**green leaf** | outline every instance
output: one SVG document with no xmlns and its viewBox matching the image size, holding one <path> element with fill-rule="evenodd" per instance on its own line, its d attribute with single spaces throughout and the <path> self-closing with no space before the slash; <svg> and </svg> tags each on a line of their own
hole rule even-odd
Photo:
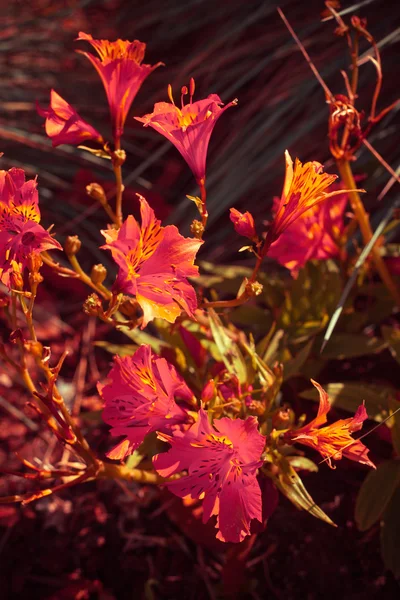
<svg viewBox="0 0 400 600">
<path fill-rule="evenodd" d="M 323 351 L 322 358 L 327 359 L 340 359 L 338 360 L 353 358 L 370 354 L 379 353 L 387 347 L 387 341 L 380 338 L 374 337 L 369 337 L 361 334 L 349 333 L 334 333 L 329 340 L 329 342 Z M 322 338 L 318 343 L 322 344 Z"/>
<path fill-rule="evenodd" d="M 302 481 L 290 463 L 286 458 L 282 457 L 279 462 L 281 469 L 279 476 L 274 480 L 277 486 L 284 495 L 300 510 L 305 510 L 315 517 L 331 525 L 336 527 L 335 523 L 329 518 L 321 508 L 317 506 L 305 487 Z"/>
<path fill-rule="evenodd" d="M 222 359 L 228 371 L 237 376 L 240 383 L 245 383 L 247 380 L 247 370 L 245 361 L 241 352 L 238 346 L 228 334 L 216 312 L 211 307 L 208 311 L 210 326 L 213 337 L 219 351 Z"/>
<path fill-rule="evenodd" d="M 391 419 L 388 420 L 386 424 L 391 430 L 391 434 L 393 446 L 397 456 L 400 456 L 400 403 L 394 398 L 389 398 L 389 405 L 390 413 L 393 415 Z"/>
<path fill-rule="evenodd" d="M 113 355 L 117 355 L 122 357 L 127 356 L 131 356 L 135 353 L 139 346 L 132 344 L 123 344 L 121 345 L 110 343 L 106 341 L 95 341 L 94 344 L 96 346 L 102 348 Z"/>
<path fill-rule="evenodd" d="M 308 358 L 311 351 L 313 345 L 314 339 L 311 339 L 296 355 L 294 358 L 284 363 L 283 380 L 285 381 L 298 374 L 300 374 L 302 368 L 304 364 Z"/>
<path fill-rule="evenodd" d="M 388 504 L 383 516 L 383 520 L 381 528 L 381 545 L 382 557 L 386 568 L 393 572 L 394 576 L 399 579 L 400 575 L 400 491 L 400 487 L 397 488 Z"/>
<path fill-rule="evenodd" d="M 370 472 L 364 481 L 357 498 L 355 513 L 355 517 L 358 528 L 362 531 L 369 529 L 382 515 L 400 482 L 400 460 L 389 460 L 380 464 L 377 469 Z"/>
<path fill-rule="evenodd" d="M 365 405 L 369 418 L 378 422 L 382 422 L 388 415 L 388 408 L 389 398 L 394 396 L 395 392 L 394 388 L 356 382 L 346 382 L 344 383 L 330 383 L 323 386 L 329 396 L 332 406 L 346 410 L 352 413 L 355 413 L 360 404 L 365 400 Z M 319 395 L 317 390 L 314 388 L 299 393 L 300 397 L 311 400 L 319 401 Z"/>
<path fill-rule="evenodd" d="M 110 160 L 111 160 L 111 155 L 102 149 L 96 149 L 84 146 L 85 145 L 79 145 L 78 148 L 89 152 L 97 157 L 104 158 Z"/>
<path fill-rule="evenodd" d="M 132 469 L 136 468 L 144 458 L 144 455 L 135 450 L 132 455 L 129 456 L 125 464 L 127 468 Z"/>
<path fill-rule="evenodd" d="M 382 326 L 381 331 L 382 329 L 382 334 L 389 347 L 390 352 L 397 362 L 400 363 L 400 330 L 396 329 L 386 326 Z"/>
<path fill-rule="evenodd" d="M 306 457 L 294 455 L 292 456 L 288 456 L 286 457 L 290 464 L 294 469 L 301 470 L 305 470 L 311 472 L 318 472 L 319 468 L 314 462 Z"/>
</svg>

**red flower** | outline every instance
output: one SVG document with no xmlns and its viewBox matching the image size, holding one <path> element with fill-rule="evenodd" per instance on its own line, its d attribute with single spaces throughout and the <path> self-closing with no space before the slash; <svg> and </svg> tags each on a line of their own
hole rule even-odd
<svg viewBox="0 0 400 600">
<path fill-rule="evenodd" d="M 125 439 L 109 452 L 108 456 L 113 459 L 122 459 L 133 452 L 143 441 L 146 435 L 154 430 L 165 431 L 170 431 L 173 426 L 188 420 L 187 412 L 177 405 L 174 398 L 178 397 L 189 401 L 194 397 L 182 378 L 178 374 L 173 366 L 164 359 L 154 355 L 150 347 L 142 345 L 133 356 L 115 357 L 113 367 L 107 376 L 111 382 L 105 385 L 98 384 L 99 392 L 105 401 L 105 407 L 103 413 L 103 418 L 106 423 L 112 426 L 111 436 L 125 436 Z"/>
<path fill-rule="evenodd" d="M 329 199 L 315 206 L 308 210 L 288 227 L 272 245 L 268 251 L 268 256 L 275 259 L 291 271 L 291 275 L 296 278 L 300 269 L 310 260 L 324 260 L 338 256 L 340 251 L 338 240 L 344 229 L 344 213 L 347 202 L 347 194 L 344 193 L 336 198 Z"/>
<path fill-rule="evenodd" d="M 115 140 L 119 140 L 123 132 L 125 121 L 131 105 L 143 82 L 153 70 L 164 63 L 159 62 L 155 65 L 142 64 L 146 48 L 146 44 L 137 40 L 130 42 L 119 39 L 113 43 L 107 40 L 94 40 L 90 34 L 80 32 L 77 40 L 87 40 L 98 53 L 99 58 L 89 53 L 77 51 L 87 57 L 96 69 L 103 83 L 106 93 L 111 113 Z"/>
<path fill-rule="evenodd" d="M 171 86 L 167 87 L 171 104 L 163 102 L 156 103 L 151 114 L 147 114 L 143 118 L 135 117 L 135 119 L 141 122 L 146 126 L 150 126 L 171 141 L 184 158 L 191 169 L 199 185 L 204 184 L 205 179 L 207 151 L 211 135 L 217 120 L 228 107 L 238 104 L 236 99 L 222 108 L 223 104 L 219 96 L 215 94 L 209 95 L 207 99 L 194 102 L 192 100 L 194 92 L 194 80 L 190 80 L 190 103 L 184 106 L 184 97 L 188 92 L 186 87 L 182 87 L 181 108 L 176 107 L 173 99 Z"/>
<path fill-rule="evenodd" d="M 320 427 L 327 422 L 327 414 L 331 407 L 327 393 L 323 389 L 316 381 L 310 380 L 318 390 L 320 397 L 319 409 L 316 418 L 302 428 L 295 430 L 290 430 L 284 434 L 284 441 L 288 443 L 300 443 L 308 446 L 318 451 L 324 458 L 330 467 L 333 468 L 331 460 L 339 460 L 344 456 L 349 459 L 375 468 L 375 465 L 367 458 L 368 450 L 362 442 L 356 439 L 352 438 L 352 433 L 360 430 L 364 421 L 368 418 L 365 408 L 363 404 L 359 406 L 354 417 L 346 419 L 339 420 L 325 427 Z"/>
<path fill-rule="evenodd" d="M 217 515 L 218 539 L 228 542 L 241 542 L 250 532 L 250 524 L 253 518 L 262 521 L 261 491 L 256 477 L 258 468 L 262 466 L 263 462 L 260 457 L 265 445 L 265 439 L 258 431 L 258 423 L 256 417 L 249 417 L 245 420 L 239 419 L 221 418 L 210 425 L 206 412 L 201 408 L 197 421 L 185 432 L 175 431 L 173 436 L 163 434 L 159 434 L 159 438 L 169 443 L 171 448 L 168 452 L 156 455 L 153 460 L 157 472 L 164 477 L 168 477 L 183 470 L 188 470 L 188 475 L 166 484 L 171 492 L 178 496 L 204 499 L 203 506 L 203 522 L 207 522 L 212 515 Z"/>
<path fill-rule="evenodd" d="M 240 235 L 248 238 L 252 240 L 257 239 L 257 234 L 255 228 L 254 219 L 251 213 L 247 211 L 244 214 L 234 208 L 230 208 L 230 219 L 234 225 L 235 231 Z"/>
<path fill-rule="evenodd" d="M 202 242 L 196 239 L 184 238 L 173 225 L 162 227 L 146 200 L 140 195 L 142 224 L 140 228 L 134 217 L 130 215 L 123 224 L 120 230 L 110 229 L 102 232 L 108 242 L 102 247 L 110 250 L 114 259 L 120 268 L 115 285 L 116 290 L 134 295 L 143 311 L 142 329 L 155 317 L 163 318 L 172 324 L 183 310 L 191 317 L 197 306 L 196 293 L 186 278 L 198 275 L 198 267 L 194 265 L 195 256 Z"/>
<path fill-rule="evenodd" d="M 338 190 L 327 192 L 327 188 L 337 179 L 336 175 L 323 174 L 323 165 L 315 161 L 302 164 L 297 157 L 293 168 L 293 162 L 288 152 L 285 152 L 286 166 L 286 172 L 284 185 L 282 195 L 277 207 L 275 217 L 267 236 L 267 246 L 271 244 L 297 219 L 315 205 L 335 195 L 342 194 L 348 190 Z"/>
<path fill-rule="evenodd" d="M 11 288 L 10 275 L 14 273 L 21 274 L 27 265 L 30 256 L 49 249 L 62 249 L 59 243 L 39 224 L 40 214 L 38 203 L 38 196 L 36 180 L 25 181 L 25 172 L 21 169 L 13 168 L 8 171 L 0 171 L 0 281 Z"/>
<path fill-rule="evenodd" d="M 80 144 L 84 141 L 94 141 L 100 144 L 104 144 L 101 134 L 83 119 L 79 115 L 72 106 L 65 101 L 55 90 L 51 90 L 50 97 L 50 104 L 47 110 L 38 107 L 38 112 L 41 116 L 46 117 L 45 127 L 46 133 L 52 140 L 53 147 L 63 144 L 70 144 L 75 145 Z"/>
</svg>

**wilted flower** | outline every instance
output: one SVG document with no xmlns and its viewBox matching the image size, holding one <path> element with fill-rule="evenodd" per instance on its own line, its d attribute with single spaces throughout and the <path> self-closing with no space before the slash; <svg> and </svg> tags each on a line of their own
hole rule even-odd
<svg viewBox="0 0 400 600">
<path fill-rule="evenodd" d="M 254 219 L 251 213 L 247 211 L 243 213 L 234 208 L 230 208 L 230 219 L 234 225 L 235 231 L 240 235 L 248 238 L 252 240 L 257 238 L 257 234 L 255 228 Z"/>
<path fill-rule="evenodd" d="M 99 132 L 83 119 L 80 116 L 71 105 L 66 102 L 55 90 L 51 90 L 50 95 L 50 104 L 48 109 L 38 108 L 38 113 L 42 116 L 46 118 L 45 126 L 46 134 L 51 138 L 53 147 L 63 144 L 70 144 L 75 145 L 80 144 L 85 141 L 92 141 L 104 144 L 103 138 Z"/>
<path fill-rule="evenodd" d="M 236 99 L 222 108 L 223 104 L 219 96 L 215 94 L 211 94 L 204 100 L 193 102 L 193 97 L 195 86 L 193 78 L 190 83 L 190 103 L 184 106 L 184 96 L 189 92 L 186 87 L 182 87 L 181 104 L 181 109 L 176 106 L 173 99 L 171 86 L 168 87 L 168 93 L 171 104 L 165 102 L 155 103 L 152 113 L 148 114 L 141 118 L 135 116 L 135 119 L 156 130 L 172 142 L 184 158 L 191 169 L 198 183 L 204 185 L 206 169 L 207 150 L 212 132 L 218 119 L 228 107 L 238 104 Z"/>
<path fill-rule="evenodd" d="M 268 256 L 275 259 L 281 264 L 291 271 L 292 277 L 297 277 L 299 269 L 305 265 L 309 260 L 324 260 L 338 256 L 340 252 L 338 241 L 344 230 L 344 213 L 347 202 L 347 194 L 344 193 L 336 198 L 329 199 L 321 204 L 316 205 L 304 213 L 289 226 L 270 247 L 268 251 Z"/>
<path fill-rule="evenodd" d="M 256 477 L 258 468 L 264 463 L 260 459 L 266 440 L 258 431 L 258 423 L 256 417 L 249 417 L 245 420 L 239 419 L 234 420 L 225 417 L 215 421 L 210 425 L 206 412 L 201 408 L 196 422 L 185 432 L 175 431 L 173 436 L 160 433 L 159 438 L 169 443 L 171 447 L 170 451 L 154 456 L 153 463 L 158 473 L 164 478 L 187 469 L 188 475 L 166 484 L 169 490 L 178 496 L 204 499 L 203 504 L 203 523 L 213 515 L 217 515 L 218 539 L 228 542 L 241 542 L 250 532 L 250 524 L 253 518 L 262 522 L 261 491 Z"/>
<path fill-rule="evenodd" d="M 38 196 L 36 180 L 25 181 L 25 172 L 21 169 L 13 168 L 8 171 L 0 171 L 0 281 L 11 288 L 13 283 L 10 279 L 11 274 L 15 274 L 22 281 L 21 275 L 28 264 L 30 256 L 51 249 L 62 249 L 59 243 L 39 224 L 40 214 L 38 203 Z"/>
<path fill-rule="evenodd" d="M 112 426 L 111 431 L 111 436 L 125 436 L 125 439 L 108 453 L 109 458 L 122 459 L 133 452 L 143 441 L 146 435 L 153 431 L 170 431 L 172 426 L 188 421 L 188 414 L 175 401 L 175 397 L 189 401 L 193 398 L 193 394 L 173 366 L 164 359 L 153 354 L 150 346 L 142 345 L 133 356 L 114 357 L 114 365 L 108 375 L 109 383 L 105 385 L 98 384 L 99 391 L 105 402 L 103 418 L 106 423 Z"/>
<path fill-rule="evenodd" d="M 359 431 L 362 427 L 363 423 L 368 417 L 364 404 L 360 405 L 353 418 L 343 419 L 339 420 L 329 425 L 322 427 L 327 421 L 327 414 L 330 409 L 330 404 L 328 395 L 316 381 L 310 380 L 319 392 L 320 400 L 318 412 L 316 418 L 302 428 L 295 430 L 290 430 L 284 434 L 283 438 L 286 443 L 300 443 L 308 446 L 318 451 L 323 457 L 331 468 L 335 468 L 332 465 L 332 460 L 340 460 L 343 456 L 349 459 L 376 468 L 367 456 L 369 450 L 362 442 L 352 437 L 352 433 Z"/>
<path fill-rule="evenodd" d="M 173 323 L 183 310 L 191 316 L 198 305 L 195 291 L 186 278 L 198 275 L 198 267 L 194 265 L 195 256 L 202 242 L 196 239 L 184 238 L 173 225 L 162 227 L 146 200 L 140 196 L 142 224 L 141 228 L 133 216 L 129 215 L 120 230 L 110 229 L 102 232 L 107 242 L 103 247 L 110 250 L 114 259 L 120 268 L 114 288 L 119 291 L 134 295 L 143 311 L 142 329 L 155 317 L 163 318 Z"/>
<path fill-rule="evenodd" d="M 146 44 L 136 40 L 132 42 L 119 39 L 114 42 L 106 40 L 96 40 L 89 34 L 80 31 L 77 40 L 87 40 L 97 52 L 99 57 L 79 50 L 77 51 L 87 57 L 96 69 L 104 85 L 110 109 L 113 126 L 114 136 L 118 141 L 123 133 L 124 124 L 131 105 L 142 84 L 151 72 L 163 63 L 159 62 L 155 65 L 142 64 L 146 48 Z"/>
<path fill-rule="evenodd" d="M 267 247 L 271 244 L 297 219 L 315 205 L 333 196 L 334 196 L 350 190 L 337 190 L 329 192 L 325 190 L 337 179 L 337 175 L 331 175 L 323 173 L 323 166 L 319 163 L 315 161 L 303 164 L 296 158 L 294 166 L 288 151 L 285 152 L 286 166 L 285 180 L 282 195 L 277 206 L 275 217 L 269 230 L 267 236 Z"/>
</svg>

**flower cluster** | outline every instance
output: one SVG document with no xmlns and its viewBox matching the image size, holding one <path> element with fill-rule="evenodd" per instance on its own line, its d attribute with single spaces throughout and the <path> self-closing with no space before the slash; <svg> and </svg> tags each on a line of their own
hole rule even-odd
<svg viewBox="0 0 400 600">
<path fill-rule="evenodd" d="M 14 287 L 15 278 L 19 276 L 20 286 L 25 268 L 29 266 L 29 260 L 34 256 L 51 249 L 61 249 L 60 245 L 40 224 L 40 212 L 38 202 L 37 179 L 25 181 L 25 172 L 21 169 L 13 168 L 8 171 L 0 171 L 0 281 L 10 288 Z"/>
</svg>

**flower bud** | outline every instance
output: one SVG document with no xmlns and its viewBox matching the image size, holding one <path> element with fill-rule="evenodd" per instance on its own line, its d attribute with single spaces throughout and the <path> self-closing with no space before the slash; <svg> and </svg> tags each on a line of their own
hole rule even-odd
<svg viewBox="0 0 400 600">
<path fill-rule="evenodd" d="M 199 221 L 198 220 L 194 220 L 191 225 L 190 228 L 191 234 L 198 239 L 201 239 L 204 232 L 204 228 L 203 224 Z"/>
<path fill-rule="evenodd" d="M 19 290 L 23 289 L 24 282 L 23 279 L 22 274 L 18 271 L 20 270 L 13 270 L 10 274 L 10 278 L 11 288 Z"/>
<path fill-rule="evenodd" d="M 107 204 L 108 202 L 105 192 L 103 188 L 100 184 L 96 183 L 92 183 L 86 186 L 86 193 L 92 198 L 99 202 L 103 206 Z"/>
<path fill-rule="evenodd" d="M 244 214 L 234 208 L 230 208 L 230 219 L 234 225 L 235 230 L 238 234 L 253 240 L 257 240 L 257 234 L 255 228 L 254 219 L 250 212 L 246 211 Z"/>
<path fill-rule="evenodd" d="M 125 150 L 121 149 L 117 149 L 119 150 L 115 150 L 112 154 L 112 163 L 114 167 L 117 167 L 123 165 L 126 159 L 126 154 Z"/>
<path fill-rule="evenodd" d="M 65 241 L 64 248 L 67 255 L 73 256 L 78 253 L 81 247 L 81 242 L 78 236 L 74 235 L 76 236 L 68 236 Z"/>
<path fill-rule="evenodd" d="M 210 379 L 205 385 L 201 393 L 201 397 L 202 401 L 206 404 L 212 400 L 216 395 L 216 388 L 215 383 L 213 379 Z"/>
<path fill-rule="evenodd" d="M 104 281 L 107 275 L 107 269 L 101 264 L 93 265 L 90 276 L 93 283 L 97 285 L 98 284 L 102 284 Z"/>
<path fill-rule="evenodd" d="M 30 340 L 26 340 L 28 341 L 24 342 L 24 346 L 25 350 L 35 358 L 42 359 L 43 353 L 43 347 L 41 343 L 37 341 Z"/>
<path fill-rule="evenodd" d="M 272 424 L 273 428 L 278 430 L 290 428 L 294 422 L 294 414 L 293 410 L 287 407 L 283 407 L 276 410 L 272 416 Z"/>
</svg>

